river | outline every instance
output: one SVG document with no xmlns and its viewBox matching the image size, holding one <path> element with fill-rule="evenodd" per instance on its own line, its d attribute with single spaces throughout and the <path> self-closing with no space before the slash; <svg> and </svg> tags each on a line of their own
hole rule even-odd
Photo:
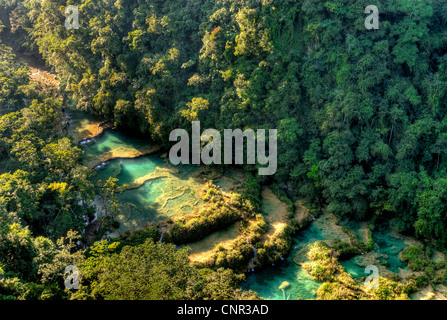
<svg viewBox="0 0 447 320">
<path fill-rule="evenodd" d="M 191 213 L 202 201 L 198 195 L 204 182 L 200 177 L 200 166 L 172 166 L 163 154 L 151 142 L 126 132 L 113 130 L 86 113 L 72 110 L 67 112 L 70 119 L 70 134 L 82 145 L 85 152 L 85 164 L 97 171 L 96 181 L 100 180 L 104 181 L 111 177 L 117 178 L 120 186 L 127 185 L 128 189 L 118 195 L 123 210 L 117 218 L 121 226 L 107 236 L 117 236 L 127 231 L 133 231 L 143 227 L 149 223 L 163 221 L 169 218 L 177 218 Z M 303 248 L 318 240 L 331 241 L 335 239 L 349 240 L 332 215 L 325 214 L 299 233 L 294 238 L 291 253 L 282 261 L 266 268 L 247 273 L 247 280 L 241 284 L 242 289 L 257 291 L 262 298 L 275 300 L 292 299 L 316 299 L 315 291 L 322 284 L 312 280 L 302 269 L 300 263 L 307 261 Z M 365 267 L 372 264 L 378 265 L 382 276 L 391 272 L 401 276 L 408 275 L 409 271 L 399 258 L 399 254 L 406 246 L 417 244 L 416 240 L 393 233 L 385 222 L 377 225 L 372 235 L 375 245 L 370 253 L 340 262 L 346 271 L 356 278 L 366 277 Z M 220 243 L 227 243 L 239 235 L 234 226 L 215 233 L 192 245 L 193 251 L 191 256 L 200 259 Z M 272 226 L 281 226 L 281 203 L 269 190 L 264 188 L 262 200 L 261 212 Z M 215 183 L 224 188 L 231 188 L 238 180 L 237 173 L 217 179 Z M 361 223 L 352 222 L 347 225 L 362 238 Z M 290 284 L 285 290 L 279 289 L 285 280 Z M 273 233 L 276 228 L 270 228 Z"/>
</svg>

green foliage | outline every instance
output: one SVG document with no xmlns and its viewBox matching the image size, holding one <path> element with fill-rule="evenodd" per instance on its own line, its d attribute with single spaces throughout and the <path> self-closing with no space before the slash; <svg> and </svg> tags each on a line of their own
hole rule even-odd
<svg viewBox="0 0 447 320">
<path fill-rule="evenodd" d="M 116 193 L 119 187 L 116 183 L 119 180 L 116 178 L 110 177 L 107 181 L 103 183 L 100 180 L 99 184 L 101 184 L 100 189 L 101 189 L 100 194 L 104 204 L 105 218 L 110 217 L 112 218 L 117 216 L 120 211 L 120 205 Z M 123 189 L 127 188 L 124 185 L 122 188 Z"/>
<path fill-rule="evenodd" d="M 425 275 L 420 275 L 415 278 L 415 284 L 418 289 L 422 289 L 428 286 L 429 284 L 429 278 Z"/>
<path fill-rule="evenodd" d="M 261 189 L 260 184 L 256 177 L 250 172 L 246 172 L 246 179 L 243 186 L 243 197 L 248 200 L 252 204 L 254 208 L 254 212 L 259 212 L 260 206 Z"/>
<path fill-rule="evenodd" d="M 55 173 L 65 174 L 69 173 L 69 171 L 79 163 L 82 153 L 82 151 L 77 146 L 72 146 L 70 140 L 67 138 L 63 138 L 54 143 L 48 144 L 42 149 L 42 152 L 45 157 L 48 164 L 49 169 L 57 172 Z"/>
<path fill-rule="evenodd" d="M 434 179 L 429 177 L 425 172 L 421 172 L 421 181 L 422 185 L 417 194 L 416 202 L 418 203 L 418 214 L 417 212 L 418 219 L 414 225 L 416 233 L 419 236 L 438 240 L 441 244 L 445 244 L 447 240 L 447 236 L 444 229 L 447 227 L 447 222 L 445 212 L 446 209 L 444 204 L 446 199 L 444 199 L 447 185 L 447 180 L 443 178 Z"/>
<path fill-rule="evenodd" d="M 203 191 L 202 199 L 208 203 L 194 214 L 183 219 L 176 219 L 166 234 L 166 239 L 176 244 L 185 244 L 197 241 L 214 232 L 228 227 L 239 221 L 247 219 L 254 216 L 256 212 L 254 207 L 250 201 L 245 199 L 239 193 L 232 193 L 228 196 L 223 194 L 219 187 L 215 186 L 212 182 L 208 182 L 207 188 Z"/>
<path fill-rule="evenodd" d="M 180 244 L 184 244 L 193 242 L 199 240 L 215 231 L 228 227 L 242 219 L 242 212 L 252 213 L 251 212 L 250 204 L 242 202 L 235 198 L 228 201 L 224 199 L 221 191 L 210 185 L 202 198 L 209 203 L 206 206 L 202 208 L 198 214 L 192 218 L 186 221 L 175 221 L 169 231 L 169 237 L 173 243 Z"/>
<path fill-rule="evenodd" d="M 73 93 L 80 107 L 91 110 L 114 121 L 117 125 L 137 127 L 164 145 L 171 130 L 180 127 L 188 128 L 191 120 L 200 120 L 203 127 L 226 128 L 278 128 L 278 170 L 273 179 L 281 184 L 286 182 L 303 196 L 326 201 L 329 211 L 343 217 L 364 218 L 375 213 L 399 217 L 399 228 L 406 231 L 415 229 L 419 236 L 445 242 L 446 225 L 442 195 L 446 168 L 443 155 L 447 149 L 444 137 L 447 75 L 442 1 L 419 2 L 413 6 L 404 1 L 377 1 L 381 12 L 386 12 L 378 31 L 364 32 L 363 0 L 353 0 L 348 3 L 307 0 L 303 1 L 188 1 L 186 6 L 180 1 L 169 2 L 149 1 L 145 2 L 123 1 L 116 4 L 82 0 L 76 1 L 83 17 L 81 33 L 63 28 L 63 0 L 53 0 L 41 3 L 27 0 L 25 4 L 32 33 L 44 57 L 57 70 L 64 88 Z M 33 154 L 35 149 L 27 148 L 21 154 Z M 250 200 L 256 205 L 256 191 Z"/>
<path fill-rule="evenodd" d="M 357 283 L 344 269 L 339 263 L 334 252 L 328 245 L 323 242 L 317 242 L 309 246 L 308 258 L 312 261 L 306 262 L 303 266 L 304 270 L 310 274 L 313 279 L 324 282 L 317 291 L 317 299 L 324 300 L 410 300 L 408 295 L 416 289 L 414 280 L 404 284 L 387 278 L 379 277 L 378 287 L 367 288 Z"/>
<path fill-rule="evenodd" d="M 84 225 L 83 216 L 88 215 L 92 209 L 87 205 L 93 196 L 93 186 L 89 179 L 91 172 L 80 164 L 82 152 L 78 147 L 72 145 L 69 139 L 60 137 L 61 111 L 61 100 L 54 98 L 34 99 L 30 105 L 17 112 L 4 115 L 0 119 L 0 166 L 4 173 L 0 175 L 0 206 L 24 220 L 36 234 L 49 236 L 54 239 L 62 237 L 71 229 L 80 231 Z"/>
<path fill-rule="evenodd" d="M 287 210 L 289 217 L 290 218 L 294 216 L 295 214 L 295 209 L 293 201 L 289 198 L 286 192 L 277 184 L 273 184 L 271 187 L 272 190 L 275 195 L 283 202 L 287 204 Z"/>
<path fill-rule="evenodd" d="M 205 110 L 207 110 L 209 105 L 209 101 L 205 99 L 201 98 L 193 98 L 192 101 L 187 103 L 187 109 L 181 111 L 181 115 L 185 118 L 190 122 L 199 120 L 199 112 Z"/>
<path fill-rule="evenodd" d="M 215 269 L 222 268 L 229 268 L 237 272 L 245 272 L 248 265 L 250 261 L 253 257 L 253 248 L 247 241 L 247 240 L 241 237 L 235 241 L 229 249 L 227 249 L 218 246 L 206 261 L 196 265 L 204 267 L 203 266 Z"/>
<path fill-rule="evenodd" d="M 232 299 L 257 298 L 252 292 L 243 292 L 236 287 L 243 277 L 236 275 L 230 270 L 220 269 L 216 271 L 204 269 L 200 270 L 190 265 L 187 249 L 177 250 L 173 244 L 155 244 L 152 240 L 148 240 L 142 244 L 135 246 L 125 246 L 120 253 L 112 253 L 114 249 L 104 243 L 97 244 L 92 252 L 92 257 L 86 260 L 82 268 L 83 277 L 90 283 L 88 287 L 84 285 L 74 298 L 83 298 L 87 297 L 99 299 L 130 300 L 139 299 L 144 300 L 177 299 Z"/>
<path fill-rule="evenodd" d="M 12 52 L 11 48 L 4 45 L 0 41 L 0 116 L 22 109 L 26 105 L 23 100 L 27 100 L 37 96 L 36 92 L 34 92 L 33 87 L 30 83 L 29 76 L 29 71 L 28 67 L 22 64 L 18 64 L 15 60 L 15 56 Z M 1 20 L 0 22 L 0 31 L 1 29 Z"/>
<path fill-rule="evenodd" d="M 430 257 L 431 253 L 429 248 L 422 245 L 420 246 L 412 246 L 405 248 L 402 253 L 402 257 L 404 261 L 408 261 L 408 266 L 410 270 L 415 271 L 423 271 L 430 263 Z"/>
<path fill-rule="evenodd" d="M 157 226 L 149 226 L 145 228 L 144 229 L 135 231 L 128 235 L 124 235 L 124 236 L 120 238 L 120 247 L 128 245 L 132 246 L 137 245 L 144 243 L 147 239 L 151 239 L 155 242 L 159 241 L 160 237 L 160 232 Z"/>
<path fill-rule="evenodd" d="M 303 269 L 315 280 L 323 282 L 329 282 L 333 280 L 338 273 L 342 271 L 342 267 L 338 264 L 336 256 L 334 251 L 329 248 L 326 243 L 322 242 L 316 242 L 316 243 L 309 245 L 309 251 L 307 255 L 311 262 L 308 262 L 303 265 Z"/>
<path fill-rule="evenodd" d="M 404 261 L 408 261 L 408 268 L 413 271 L 423 271 L 423 274 L 415 278 L 417 288 L 421 288 L 424 283 L 426 287 L 430 283 L 439 284 L 437 283 L 442 283 L 447 280 L 446 262 L 445 260 L 439 261 L 433 261 L 431 258 L 432 252 L 429 246 L 419 245 L 421 246 L 412 246 L 405 248 L 401 255 L 403 260 Z"/>
<path fill-rule="evenodd" d="M 226 128 L 278 129 L 278 171 L 269 181 L 319 203 L 341 218 L 361 219 L 380 214 L 394 219 L 393 225 L 401 231 L 412 231 L 420 238 L 434 240 L 444 247 L 447 243 L 446 133 L 447 89 L 446 17 L 443 0 L 413 2 L 376 0 L 382 14 L 379 31 L 367 32 L 364 27 L 364 0 L 335 1 L 317 0 L 289 1 L 230 1 L 226 0 L 152 1 L 69 1 L 79 7 L 82 18 L 80 30 L 69 30 L 64 27 L 66 0 L 2 2 L 2 29 L 10 29 L 9 14 L 14 7 L 46 61 L 58 72 L 63 90 L 73 95 L 79 107 L 93 112 L 121 126 L 136 128 L 166 146 L 171 129 L 190 126 L 190 121 L 200 120 L 203 127 Z M 34 276 L 38 266 L 30 262 L 36 255 L 32 234 L 57 239 L 66 235 L 69 230 L 82 230 L 84 217 L 92 213 L 89 203 L 95 190 L 89 181 L 90 171 L 79 163 L 83 152 L 61 135 L 62 101 L 55 97 L 42 97 L 30 82 L 27 67 L 17 63 L 11 49 L 0 43 L 0 202 L 2 251 L 1 264 L 10 256 L 12 277 L 8 279 L 1 297 L 24 297 L 28 289 L 19 277 Z M 243 196 L 228 202 L 211 187 L 204 197 L 210 205 L 187 221 L 176 221 L 167 236 L 177 243 L 190 242 L 243 218 L 252 217 L 259 211 L 260 183 L 250 172 L 256 168 L 245 166 L 248 175 Z M 315 277 L 332 281 L 322 286 L 321 297 L 362 297 L 350 290 L 351 282 L 336 266 L 330 267 L 335 254 L 316 258 L 310 270 Z M 422 249 L 410 249 L 404 253 L 412 269 L 424 270 L 430 281 L 443 266 L 429 261 Z M 284 252 L 290 238 L 288 229 L 276 243 L 271 243 L 259 250 L 259 259 L 265 261 Z M 373 298 L 404 298 L 408 289 L 384 279 L 384 288 L 366 295 Z M 108 181 L 102 190 L 110 223 L 119 210 L 115 195 L 115 181 Z M 130 279 L 117 278 L 125 293 L 115 291 L 102 282 L 108 276 L 101 274 L 99 292 L 107 297 L 131 297 Z M 347 256 L 368 250 L 372 247 L 371 237 L 367 244 L 356 242 L 353 247 L 339 242 L 335 251 Z M 30 289 L 32 297 L 51 298 L 59 296 L 52 286 L 41 288 L 39 284 Z M 236 252 L 230 258 L 221 254 L 219 261 L 240 264 L 246 257 Z M 142 246 L 141 239 L 155 236 L 153 230 L 129 240 Z M 158 297 L 161 288 L 148 288 L 148 297 Z M 177 297 L 183 294 L 173 289 L 166 297 Z M 156 249 L 140 247 L 141 253 L 152 253 Z M 274 187 L 275 192 L 284 199 L 282 188 Z M 293 202 L 286 200 L 292 215 Z"/>
<path fill-rule="evenodd" d="M 337 241 L 332 247 L 338 252 L 340 261 L 341 260 L 347 260 L 353 257 L 362 253 L 360 249 L 358 247 L 350 245 L 350 244 L 345 242 L 339 241 Z"/>
</svg>

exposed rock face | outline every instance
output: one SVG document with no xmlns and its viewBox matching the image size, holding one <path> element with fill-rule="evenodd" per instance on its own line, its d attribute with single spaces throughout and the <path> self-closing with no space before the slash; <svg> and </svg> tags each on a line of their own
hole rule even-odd
<svg viewBox="0 0 447 320">
<path fill-rule="evenodd" d="M 152 145 L 148 144 L 148 145 L 142 148 L 136 149 L 131 147 L 127 148 L 120 148 L 111 150 L 108 152 L 103 153 L 100 157 L 96 157 L 95 159 L 90 159 L 85 161 L 85 165 L 90 168 L 94 168 L 101 164 L 114 159 L 130 159 L 152 154 L 160 150 L 160 146 Z"/>
<path fill-rule="evenodd" d="M 361 267 L 365 267 L 371 265 L 375 265 L 377 262 L 379 257 L 383 256 L 382 255 L 378 253 L 375 252 L 369 253 L 362 255 L 356 256 L 354 259 L 355 264 Z"/>
<path fill-rule="evenodd" d="M 271 189 L 267 187 L 263 189 L 261 194 L 262 198 L 262 202 L 261 211 L 265 218 L 265 219 L 269 226 L 267 233 L 265 236 L 266 240 L 270 240 L 274 238 L 287 227 L 287 205 L 283 202 L 273 193 Z"/>
<path fill-rule="evenodd" d="M 295 218 L 297 222 L 298 222 L 300 226 L 304 226 L 308 224 L 309 222 L 313 221 L 314 218 L 307 207 L 305 207 L 302 200 L 299 200 L 295 202 Z"/>
<path fill-rule="evenodd" d="M 411 295 L 411 298 L 414 300 L 432 300 L 435 296 L 436 295 L 433 291 L 433 288 L 430 286 L 426 287 L 426 288 Z"/>
</svg>

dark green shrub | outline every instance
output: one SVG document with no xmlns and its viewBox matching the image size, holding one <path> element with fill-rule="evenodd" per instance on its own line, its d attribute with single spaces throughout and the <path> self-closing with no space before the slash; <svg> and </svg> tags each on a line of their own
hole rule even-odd
<svg viewBox="0 0 447 320">
<path fill-rule="evenodd" d="M 261 199 L 261 188 L 259 182 L 255 176 L 250 172 L 246 172 L 246 179 L 243 185 L 243 198 L 251 202 L 254 207 L 254 211 L 258 212 L 260 208 L 261 202 L 260 197 Z"/>
<path fill-rule="evenodd" d="M 146 242 L 147 239 L 151 239 L 155 242 L 158 242 L 160 237 L 160 231 L 159 231 L 157 226 L 153 225 L 150 225 L 144 229 L 138 230 L 125 236 L 123 236 L 120 240 L 120 248 L 121 248 L 127 245 L 135 246 L 136 245 L 140 245 Z"/>
<path fill-rule="evenodd" d="M 120 227 L 121 223 L 118 221 L 117 220 L 113 220 L 111 223 L 112 228 L 117 229 Z"/>
<path fill-rule="evenodd" d="M 418 246 L 413 246 L 405 248 L 402 253 L 402 257 L 404 261 L 408 261 L 408 268 L 413 271 L 422 271 L 430 264 L 429 255 L 430 251 L 422 245 Z"/>
<path fill-rule="evenodd" d="M 415 278 L 416 283 L 416 287 L 419 289 L 421 289 L 427 287 L 429 284 L 429 278 L 425 275 L 420 275 Z"/>
</svg>

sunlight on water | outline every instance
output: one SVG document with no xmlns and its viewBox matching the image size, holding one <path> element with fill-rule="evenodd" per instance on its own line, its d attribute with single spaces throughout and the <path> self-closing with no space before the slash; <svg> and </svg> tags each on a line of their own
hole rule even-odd
<svg viewBox="0 0 447 320">
<path fill-rule="evenodd" d="M 300 263 L 307 261 L 304 248 L 309 244 L 313 243 L 318 240 L 332 240 L 336 238 L 346 241 L 345 236 L 339 232 L 333 224 L 329 215 L 324 215 L 318 219 L 308 228 L 300 232 L 294 239 L 292 252 L 286 260 L 273 267 L 269 267 L 260 271 L 247 274 L 247 281 L 243 283 L 241 287 L 246 290 L 250 289 L 258 292 L 260 296 L 267 299 L 280 300 L 284 300 L 284 294 L 278 287 L 285 281 L 289 282 L 291 286 L 284 290 L 287 298 L 289 294 L 291 299 L 295 299 L 300 296 L 303 299 L 312 299 L 316 298 L 314 290 L 318 289 L 321 283 L 311 280 L 301 267 L 293 262 Z M 378 224 L 373 233 L 373 240 L 377 244 L 371 254 L 378 253 L 381 257 L 378 262 L 385 262 L 388 270 L 398 273 L 400 268 L 407 269 L 406 264 L 399 259 L 399 254 L 406 246 L 403 239 L 395 236 L 391 233 L 387 224 Z M 356 257 L 349 260 L 340 262 L 347 272 L 354 278 L 360 278 L 366 276 L 365 267 L 358 264 Z M 359 229 L 360 223 L 349 223 L 350 228 L 355 231 Z"/>
<path fill-rule="evenodd" d="M 136 137 L 119 131 L 107 130 L 91 143 L 88 146 L 85 150 L 84 161 L 85 165 L 92 167 L 99 165 L 105 161 L 121 158 L 134 158 L 155 152 L 158 148 L 158 147 L 148 142 L 148 140 L 140 137 Z"/>
<path fill-rule="evenodd" d="M 96 179 L 99 180 L 106 181 L 110 177 L 114 177 L 120 180 L 116 183 L 119 185 L 129 184 L 137 179 L 155 171 L 158 166 L 164 163 L 160 157 L 156 156 L 146 156 L 133 159 L 118 159 L 110 162 L 103 168 L 99 170 Z"/>
<path fill-rule="evenodd" d="M 87 148 L 86 153 L 86 157 L 100 157 L 102 154 L 107 153 L 113 150 L 122 148 L 125 149 L 138 149 L 142 147 L 147 144 L 147 141 L 142 139 L 139 140 L 133 137 L 128 136 L 118 131 L 106 130 L 101 136 L 96 139 L 94 143 Z"/>
<path fill-rule="evenodd" d="M 85 111 L 77 110 L 71 108 L 67 108 L 66 115 L 69 120 L 69 125 L 68 132 L 73 138 L 75 142 L 82 140 L 91 138 L 100 134 L 104 129 L 100 126 L 101 122 L 94 116 Z"/>
<path fill-rule="evenodd" d="M 340 261 L 340 264 L 344 267 L 345 271 L 349 273 L 353 278 L 360 278 L 368 275 L 365 274 L 365 267 L 360 266 L 356 263 L 354 259 L 350 259 L 345 261 Z"/>
<path fill-rule="evenodd" d="M 97 167 L 97 176 L 93 179 L 105 181 L 110 177 L 117 177 L 119 186 L 127 185 L 129 189 L 117 195 L 122 208 L 121 213 L 116 219 L 121 223 L 117 233 L 139 229 L 152 222 L 160 222 L 170 218 L 178 218 L 192 213 L 194 209 L 203 204 L 199 194 L 204 182 L 198 178 L 198 167 L 194 166 L 173 167 L 158 154 L 144 155 L 155 151 L 154 146 L 143 139 L 113 130 L 106 130 L 92 141 L 86 144 L 84 148 L 86 162 L 97 163 L 106 162 Z M 336 239 L 348 242 L 348 237 L 335 222 L 335 218 L 328 214 L 324 214 L 294 238 L 292 250 L 288 258 L 272 266 L 247 274 L 247 281 L 242 284 L 243 289 L 257 291 L 263 298 L 276 300 L 291 299 L 316 299 L 315 291 L 320 287 L 321 283 L 312 280 L 299 264 L 307 261 L 306 252 L 308 245 L 321 240 L 330 242 Z M 404 240 L 392 236 L 387 225 L 377 225 L 373 235 L 373 240 L 377 244 L 376 249 L 382 255 L 381 262 L 386 263 L 388 269 L 396 273 L 406 265 L 399 260 L 399 254 L 405 247 Z M 273 227 L 282 225 L 286 214 L 286 206 L 282 207 L 269 188 L 263 190 L 261 212 Z M 212 250 L 218 243 L 232 240 L 238 236 L 238 228 L 233 226 L 226 230 L 222 230 L 194 244 L 199 259 L 203 253 Z M 98 124 L 92 117 L 82 113 L 73 113 L 71 130 L 79 137 L 87 137 L 93 134 Z M 240 172 L 234 172 L 231 178 L 228 174 L 214 181 L 226 192 L 234 189 L 237 181 L 243 179 Z M 340 263 L 355 278 L 365 277 L 364 266 L 359 265 L 354 258 Z M 349 227 L 354 230 L 361 230 L 360 223 L 350 222 Z M 363 230 L 359 233 L 360 239 L 364 240 Z M 283 286 L 287 280 L 290 286 Z M 275 228 L 271 228 L 270 232 L 275 232 Z"/>
<path fill-rule="evenodd" d="M 148 223 L 164 221 L 169 218 L 177 218 L 192 213 L 196 206 L 203 203 L 198 194 L 198 190 L 202 187 L 203 183 L 195 174 L 198 168 L 194 166 L 182 166 L 180 171 L 178 167 L 172 166 L 158 154 L 139 156 L 153 147 L 148 142 L 117 131 L 107 130 L 99 137 L 84 147 L 86 162 L 102 160 L 109 160 L 96 168 L 97 174 L 93 181 L 97 182 L 100 180 L 104 182 L 111 177 L 118 178 L 117 185 L 121 186 L 126 185 L 129 189 L 117 194 L 122 211 L 116 218 L 121 224 L 117 231 L 120 233 L 145 227 Z"/>
<path fill-rule="evenodd" d="M 265 299 L 278 300 L 282 300 L 286 299 L 295 300 L 299 298 L 304 299 L 313 299 L 316 297 L 313 292 L 318 289 L 321 284 L 311 279 L 307 273 L 303 271 L 303 268 L 288 259 L 276 266 L 270 266 L 258 272 L 251 273 L 247 275 L 247 281 L 243 283 L 241 287 L 245 290 L 253 290 L 259 293 L 259 295 Z M 290 282 L 290 286 L 283 291 L 279 288 L 284 281 Z"/>
</svg>

